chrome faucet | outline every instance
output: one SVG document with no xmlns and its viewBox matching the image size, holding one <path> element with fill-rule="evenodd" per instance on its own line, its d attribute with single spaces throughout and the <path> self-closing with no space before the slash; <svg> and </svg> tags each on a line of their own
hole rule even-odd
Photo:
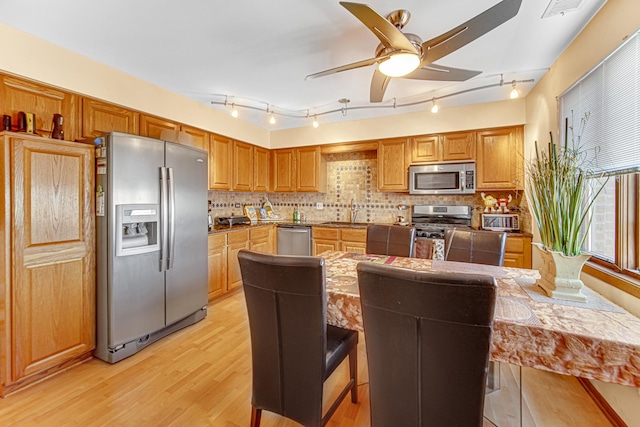
<svg viewBox="0 0 640 427">
<path fill-rule="evenodd" d="M 357 205 L 355 203 L 353 198 L 351 199 L 350 208 L 350 222 L 355 224 L 357 216 L 359 209 L 357 209 Z"/>
</svg>

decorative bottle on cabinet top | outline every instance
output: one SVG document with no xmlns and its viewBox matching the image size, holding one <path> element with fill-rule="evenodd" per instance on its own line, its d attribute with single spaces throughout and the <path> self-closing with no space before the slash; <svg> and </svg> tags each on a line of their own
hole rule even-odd
<svg viewBox="0 0 640 427">
<path fill-rule="evenodd" d="M 51 138 L 53 139 L 57 139 L 61 140 L 64 139 L 64 135 L 62 126 L 63 124 L 63 118 L 61 114 L 54 114 L 53 119 L 53 129 L 51 134 Z"/>
</svg>

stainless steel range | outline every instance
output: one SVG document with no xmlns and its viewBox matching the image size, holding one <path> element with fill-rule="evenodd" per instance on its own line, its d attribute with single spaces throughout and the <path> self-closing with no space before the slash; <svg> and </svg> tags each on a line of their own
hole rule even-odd
<svg viewBox="0 0 640 427">
<path fill-rule="evenodd" d="M 412 215 L 412 225 L 417 229 L 417 238 L 443 239 L 446 228 L 471 228 L 472 207 L 463 205 L 414 205 Z"/>
</svg>

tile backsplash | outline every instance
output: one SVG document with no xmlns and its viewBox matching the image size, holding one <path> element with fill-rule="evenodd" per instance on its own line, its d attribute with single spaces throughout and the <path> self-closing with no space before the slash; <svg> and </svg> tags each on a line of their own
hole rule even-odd
<svg viewBox="0 0 640 427">
<path fill-rule="evenodd" d="M 356 222 L 393 223 L 400 212 L 397 205 L 441 204 L 471 205 L 474 209 L 473 226 L 479 226 L 483 205 L 482 199 L 479 193 L 475 195 L 410 195 L 406 193 L 377 192 L 377 157 L 375 151 L 335 154 L 327 155 L 327 193 L 254 193 L 210 191 L 209 198 L 214 216 L 242 215 L 242 206 L 247 204 L 259 207 L 267 196 L 276 213 L 284 219 L 292 219 L 294 205 L 298 205 L 307 220 L 324 221 L 350 221 L 350 208 L 352 201 L 358 210 Z M 513 199 L 509 206 L 520 213 L 522 231 L 531 232 L 531 221 L 522 192 L 487 192 L 496 197 L 507 197 L 510 193 Z M 316 208 L 320 202 L 323 209 Z"/>
</svg>

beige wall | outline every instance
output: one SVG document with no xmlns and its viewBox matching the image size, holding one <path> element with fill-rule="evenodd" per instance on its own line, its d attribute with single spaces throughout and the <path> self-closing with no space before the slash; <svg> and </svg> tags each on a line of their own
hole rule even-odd
<svg viewBox="0 0 640 427">
<path fill-rule="evenodd" d="M 402 114 L 372 119 L 330 124 L 324 124 L 316 129 L 310 126 L 271 132 L 271 148 L 278 148 L 301 145 L 329 144 L 334 143 L 424 134 L 516 125 L 522 125 L 525 121 L 525 99 L 520 99 L 443 109 L 436 114 L 431 113 L 428 108 L 421 112 Z"/>
<path fill-rule="evenodd" d="M 608 0 L 601 10 L 557 60 L 526 98 L 525 151 L 531 156 L 534 141 L 545 142 L 549 140 L 548 133 L 552 131 L 556 140 L 559 132 L 556 98 L 578 79 L 596 65 L 621 43 L 624 38 L 640 28 L 640 2 L 636 0 Z M 640 413 L 637 409 L 640 404 L 640 395 L 638 389 L 593 381 L 596 387 L 628 425 L 640 425 Z M 640 316 L 640 301 L 594 278 L 583 274 L 585 284 L 636 315 Z M 534 268 L 539 265 L 534 254 Z"/>
<path fill-rule="evenodd" d="M 38 38 L 0 23 L 0 70 L 15 74 L 141 111 L 180 122 L 265 147 L 269 147 L 269 131 L 253 125 L 233 119 L 229 115 L 200 103 L 174 93 Z"/>
</svg>

